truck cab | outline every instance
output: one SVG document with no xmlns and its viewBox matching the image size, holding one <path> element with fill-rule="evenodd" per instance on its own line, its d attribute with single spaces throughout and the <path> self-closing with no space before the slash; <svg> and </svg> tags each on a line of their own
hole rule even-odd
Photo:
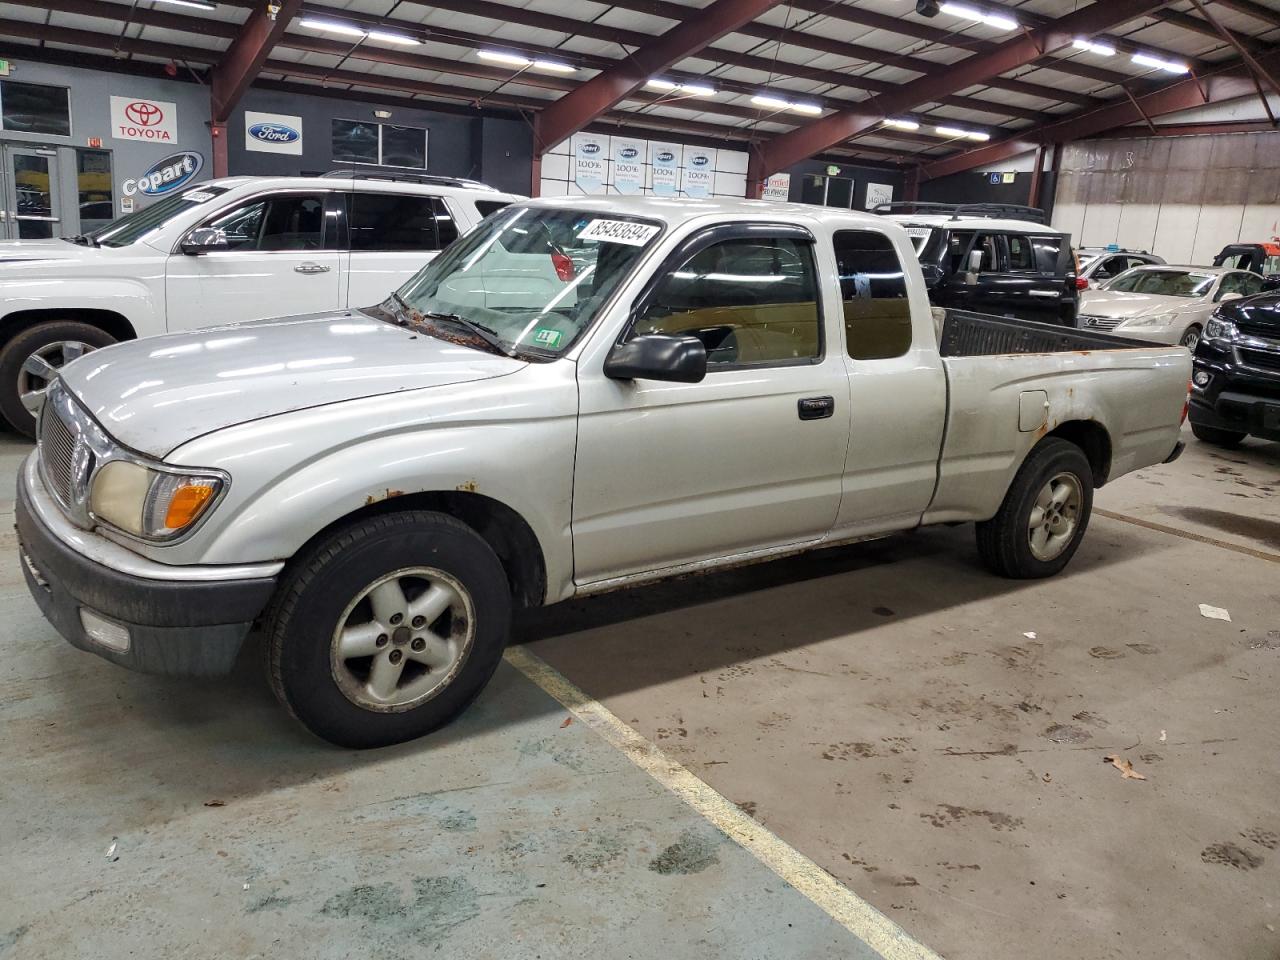
<svg viewBox="0 0 1280 960">
<path fill-rule="evenodd" d="M 936 305 L 1074 327 L 1078 308 L 1079 288 L 1076 262 L 1071 246 L 1071 237 L 1046 225 L 1043 211 L 1034 208 L 1002 204 L 960 205 L 929 203 L 894 203 L 878 205 L 873 212 L 893 219 L 907 230 L 919 259 L 931 302 Z"/>
</svg>

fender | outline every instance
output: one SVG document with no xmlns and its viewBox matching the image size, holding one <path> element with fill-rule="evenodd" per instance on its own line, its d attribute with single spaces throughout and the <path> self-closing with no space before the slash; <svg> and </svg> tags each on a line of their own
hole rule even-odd
<svg viewBox="0 0 1280 960">
<path fill-rule="evenodd" d="M 133 279 L 106 277 L 61 277 L 54 275 L 26 277 L 12 276 L 12 268 L 5 269 L 6 276 L 0 280 L 0 322 L 15 314 L 32 311 L 53 314 L 66 310 L 92 310 L 113 313 L 124 317 L 140 338 L 165 332 L 164 289 L 163 263 L 155 276 Z"/>
</svg>

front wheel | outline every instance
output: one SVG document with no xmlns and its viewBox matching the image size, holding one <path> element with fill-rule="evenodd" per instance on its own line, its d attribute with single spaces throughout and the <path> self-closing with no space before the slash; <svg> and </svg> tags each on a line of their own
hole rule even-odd
<svg viewBox="0 0 1280 960">
<path fill-rule="evenodd" d="M 1193 353 L 1194 353 L 1201 337 L 1201 328 L 1197 325 L 1191 325 L 1184 333 L 1180 340 L 1180 344 L 1186 347 Z"/>
<path fill-rule="evenodd" d="M 505 648 L 510 622 L 510 592 L 503 567 L 489 545 L 468 526 L 442 513 L 414 511 L 372 517 L 342 528 L 302 556 L 281 584 L 267 623 L 269 676 L 277 696 L 310 731 L 338 746 L 359 748 L 378 747 L 417 738 L 445 724 L 463 710 L 489 681 Z"/>
<path fill-rule="evenodd" d="M 1088 524 L 1092 509 L 1093 477 L 1091 465 L 1078 446 L 1058 438 L 1046 438 L 1033 448 L 1018 471 L 997 514 L 990 520 L 976 524 L 977 545 L 981 559 L 993 572 L 1009 578 L 1024 579 L 1048 577 L 1064 568 L 1078 547 Z"/>
<path fill-rule="evenodd" d="M 35 438 L 36 417 L 43 402 L 46 389 L 61 367 L 88 352 L 116 342 L 114 337 L 97 327 L 76 321 L 56 320 L 41 323 L 17 334 L 0 349 L 0 415 L 13 430 L 29 438 Z"/>
</svg>

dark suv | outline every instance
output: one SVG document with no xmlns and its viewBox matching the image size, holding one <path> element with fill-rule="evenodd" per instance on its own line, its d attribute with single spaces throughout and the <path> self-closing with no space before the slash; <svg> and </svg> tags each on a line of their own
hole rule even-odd
<svg viewBox="0 0 1280 960">
<path fill-rule="evenodd" d="M 1280 442 L 1280 294 L 1266 293 L 1221 304 L 1207 323 L 1195 352 L 1189 415 L 1192 430 L 1197 438 L 1226 448 L 1240 443 L 1248 435 Z"/>
<path fill-rule="evenodd" d="M 1069 236 L 1044 224 L 1044 212 L 1035 208 L 1001 204 L 958 205 L 931 203 L 895 203 L 878 205 L 873 212 L 892 218 L 907 230 L 917 253 L 933 305 L 1075 327 L 1080 288 L 1087 284 L 1077 282 L 1077 266 Z"/>
</svg>

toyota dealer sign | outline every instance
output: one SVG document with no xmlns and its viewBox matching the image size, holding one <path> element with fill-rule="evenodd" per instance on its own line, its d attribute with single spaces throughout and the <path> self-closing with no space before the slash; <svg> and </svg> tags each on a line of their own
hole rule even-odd
<svg viewBox="0 0 1280 960">
<path fill-rule="evenodd" d="M 172 145 L 177 140 L 176 103 L 119 96 L 111 96 L 110 101 L 112 136 L 117 139 L 145 141 Z"/>
</svg>

